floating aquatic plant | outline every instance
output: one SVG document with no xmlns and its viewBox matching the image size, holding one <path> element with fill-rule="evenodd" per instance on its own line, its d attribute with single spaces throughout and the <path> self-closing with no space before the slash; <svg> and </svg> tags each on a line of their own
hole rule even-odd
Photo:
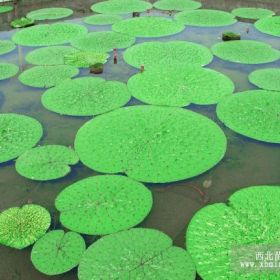
<svg viewBox="0 0 280 280">
<path fill-rule="evenodd" d="M 14 207 L 4 210 L 0 215 L 0 244 L 14 248 L 18 249 L 22 249 L 32 244 L 44 235 L 50 225 L 51 219 L 49 212 L 44 208 L 38 205 L 29 204 L 22 207 Z"/>
<path fill-rule="evenodd" d="M 274 15 L 275 14 L 273 11 L 266 9 L 262 8 L 244 7 L 240 7 L 242 8 L 237 8 L 233 10 L 232 9 L 232 14 L 240 18 L 251 19 L 259 19 Z"/>
<path fill-rule="evenodd" d="M 54 7 L 56 8 L 45 8 L 32 11 L 28 13 L 27 13 L 26 17 L 35 20 L 51 20 L 63 18 L 71 16 L 73 13 L 73 11 L 71 9 L 67 8 L 60 8 Z"/>
<path fill-rule="evenodd" d="M 224 134 L 220 128 L 213 122 L 207 118 L 201 115 L 188 110 L 172 107 L 144 106 L 133 106 L 115 110 L 106 114 L 99 116 L 88 122 L 78 131 L 75 141 L 75 148 L 82 162 L 87 166 L 97 171 L 108 173 L 117 173 L 121 172 L 125 173 L 130 177 L 140 181 L 158 183 L 176 181 L 192 177 L 200 174 L 208 170 L 218 163 L 223 158 L 226 148 L 226 139 Z"/>
<path fill-rule="evenodd" d="M 7 40 L 0 40 L 0 55 L 8 53 L 12 51 L 16 48 L 15 44 L 11 41 Z"/>
<path fill-rule="evenodd" d="M 5 6 L 1 5 L 0 8 L 0 14 L 3 13 L 9 12 L 13 10 L 14 9 L 13 6 Z"/>
<path fill-rule="evenodd" d="M 49 110 L 62 114 L 76 116 L 91 116 L 107 112 L 125 105 L 130 100 L 131 96 L 128 90 L 126 84 L 116 81 L 106 81 L 100 78 L 84 77 L 66 81 L 55 87 L 46 91 L 42 97 L 42 104 Z"/>
<path fill-rule="evenodd" d="M 31 260 L 36 269 L 43 273 L 47 275 L 56 275 L 64 273 L 72 269 L 79 264 L 81 258 L 86 248 L 84 240 L 78 233 L 72 232 L 68 232 L 66 233 L 62 230 L 55 230 L 49 232 L 36 242 L 32 249 L 31 256 Z"/>
<path fill-rule="evenodd" d="M 280 16 L 274 16 L 272 17 L 267 17 L 259 20 L 255 23 L 255 27 L 260 31 L 267 34 L 275 36 L 280 37 L 280 31 L 279 27 L 280 23 Z"/>
<path fill-rule="evenodd" d="M 19 69 L 20 68 L 16 65 L 9 63 L 0 63 L 0 80 L 4 80 L 10 78 L 14 76 L 18 73 Z"/>
<path fill-rule="evenodd" d="M 23 28 L 31 26 L 35 24 L 35 21 L 33 19 L 29 19 L 24 17 L 16 19 L 15 18 L 12 22 L 11 20 L 10 26 L 14 28 Z"/>
<path fill-rule="evenodd" d="M 202 4 L 200 2 L 189 0 L 159 0 L 161 1 L 157 1 L 152 5 L 156 8 L 161 10 L 174 11 L 179 11 L 196 9 L 200 8 Z"/>
<path fill-rule="evenodd" d="M 61 192 L 56 199 L 55 205 L 60 214 L 60 220 L 63 225 L 71 230 L 85 234 L 98 235 L 108 234 L 131 228 L 139 223 L 147 216 L 151 209 L 152 205 L 152 194 L 144 185 L 129 178 L 124 176 L 114 175 L 105 175 L 103 176 L 95 176 L 84 179 L 73 184 L 68 187 Z"/>
<path fill-rule="evenodd" d="M 110 25 L 115 23 L 123 19 L 122 17 L 118 15 L 106 14 L 97 14 L 85 18 L 84 21 L 86 23 L 92 25 Z"/>
<path fill-rule="evenodd" d="M 15 158 L 22 154 L 22 153 L 36 145 L 39 140 L 42 136 L 43 132 L 41 124 L 36 120 L 30 117 L 24 115 L 14 114 L 0 114 L 0 162 L 5 162 Z"/>
</svg>

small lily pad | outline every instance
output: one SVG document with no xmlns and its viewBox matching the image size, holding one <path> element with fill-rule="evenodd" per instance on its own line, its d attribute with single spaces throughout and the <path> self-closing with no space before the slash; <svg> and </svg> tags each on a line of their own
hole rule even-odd
<svg viewBox="0 0 280 280">
<path fill-rule="evenodd" d="M 4 80 L 10 78 L 14 76 L 18 73 L 19 69 L 19 67 L 17 65 L 9 63 L 0 63 L 0 80 Z"/>
<path fill-rule="evenodd" d="M 3 13 L 9 12 L 13 10 L 14 9 L 13 6 L 2 6 L 1 4 L 0 9 L 0 14 Z"/>
<path fill-rule="evenodd" d="M 60 8 L 54 7 L 56 8 L 45 8 L 32 11 L 28 13 L 27 13 L 26 17 L 35 20 L 51 20 L 63 18 L 71 16 L 73 13 L 73 11 L 71 9 L 67 8 Z"/>
<path fill-rule="evenodd" d="M 272 11 L 268 9 L 261 8 L 245 7 L 240 7 L 242 8 L 237 8 L 233 10 L 232 9 L 232 14 L 240 18 L 251 19 L 260 19 L 265 18 L 269 16 L 273 16 L 275 13 Z"/>
<path fill-rule="evenodd" d="M 51 218 L 49 212 L 44 208 L 38 205 L 30 204 L 20 207 L 13 207 L 3 211 L 0 215 L 0 244 L 14 248 L 18 249 L 22 249 L 32 244 L 44 235 L 49 227 L 51 222 Z"/>
<path fill-rule="evenodd" d="M 124 176 L 114 175 L 105 175 L 103 176 L 95 176 L 84 179 L 73 184 L 62 191 L 56 199 L 55 204 L 57 210 L 61 212 L 60 217 L 61 223 L 67 228 L 73 231 L 85 234 L 98 235 L 108 234 L 131 228 L 143 221 L 150 211 L 152 206 L 152 194 L 144 185 L 129 178 Z"/>
<path fill-rule="evenodd" d="M 191 10 L 200 8 L 203 5 L 199 2 L 190 0 L 161 0 L 156 2 L 155 2 L 153 6 L 158 9 L 160 10 L 175 11 Z"/>
<path fill-rule="evenodd" d="M 49 232 L 36 242 L 32 249 L 31 256 L 31 260 L 36 269 L 42 273 L 49 275 L 56 275 L 64 273 L 72 269 L 78 265 L 82 256 L 86 249 L 85 242 L 81 235 L 77 233 L 73 232 L 68 232 L 66 233 L 62 230 L 55 230 Z"/>
<path fill-rule="evenodd" d="M 272 17 L 268 17 L 258 20 L 255 24 L 256 29 L 257 29 L 262 32 L 270 35 L 280 37 L 280 27 L 279 29 L 280 21 L 280 16 L 274 16 Z"/>
<path fill-rule="evenodd" d="M 123 19 L 122 17 L 118 15 L 102 14 L 97 14 L 85 18 L 84 21 L 86 23 L 92 25 L 110 25 L 122 20 Z"/>
<path fill-rule="evenodd" d="M 0 40 L 0 55 L 8 53 L 12 51 L 16 48 L 15 44 L 11 41 L 7 40 Z"/>
<path fill-rule="evenodd" d="M 35 24 L 35 21 L 33 19 L 29 19 L 24 17 L 16 19 L 15 18 L 12 22 L 11 20 L 10 26 L 14 28 L 23 28 L 31 26 Z"/>
</svg>

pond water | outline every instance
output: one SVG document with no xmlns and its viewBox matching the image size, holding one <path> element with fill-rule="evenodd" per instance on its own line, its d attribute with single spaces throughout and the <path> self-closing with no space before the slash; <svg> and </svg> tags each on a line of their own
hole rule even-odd
<svg viewBox="0 0 280 280">
<path fill-rule="evenodd" d="M 225 202 L 232 193 L 241 188 L 248 186 L 267 184 L 280 184 L 280 150 L 279 145 L 268 144 L 252 140 L 237 134 L 225 127 L 222 123 L 218 121 L 215 112 L 215 106 L 196 106 L 192 105 L 187 108 L 207 116 L 221 126 L 227 137 L 228 143 L 226 155 L 220 163 L 209 171 L 194 178 L 174 183 L 164 184 L 145 184 L 153 191 L 154 203 L 151 213 L 140 226 L 158 229 L 172 237 L 175 245 L 185 247 L 184 243 L 186 227 L 196 211 L 208 203 Z M 15 76 L 14 78 L 0 82 L 0 107 L 1 113 L 11 112 L 30 115 L 40 121 L 44 128 L 44 135 L 39 144 L 59 144 L 69 146 L 73 146 L 75 135 L 78 129 L 91 118 L 61 116 L 46 110 L 41 104 L 40 99 L 44 90 L 32 88 L 22 85 Z M 14 160 L 4 164 L 0 164 L 0 211 L 13 206 L 18 206 L 31 201 L 47 208 L 53 216 L 52 228 L 58 228 L 58 213 L 54 207 L 54 200 L 60 191 L 70 184 L 86 177 L 99 174 L 81 164 L 72 167 L 72 172 L 65 178 L 47 182 L 37 182 L 26 179 L 17 174 L 14 167 Z M 157 39 L 162 41 L 177 40 L 185 40 L 200 43 L 208 47 L 221 40 L 221 34 L 225 31 L 232 31 L 240 33 L 243 39 L 255 39 L 271 44 L 275 49 L 280 49 L 280 39 L 260 33 L 253 27 L 252 23 L 240 22 L 232 26 L 217 28 L 201 28 L 187 27 L 182 33 Z M 50 279 L 34 269 L 30 261 L 30 255 L 31 247 L 23 250 L 15 250 L 0 246 L 0 280 L 39 280 Z M 16 31 L 8 29 L 8 23 L 15 17 L 19 17 L 39 7 L 66 6 L 74 9 L 75 13 L 73 17 L 66 21 L 82 23 L 81 17 L 89 13 L 90 2 L 80 1 L 75 3 L 66 1 L 45 1 L 39 4 L 31 1 L 23 1 L 18 4 L 14 12 L 0 15 L 0 39 L 9 39 Z M 249 66 L 226 62 L 214 57 L 213 62 L 206 67 L 222 72 L 232 79 L 236 87 L 236 92 L 256 88 L 248 82 L 247 76 L 252 70 L 270 67 L 280 67 L 280 62 Z M 129 77 L 138 71 L 122 61 L 122 53 L 118 51 L 118 65 L 113 64 L 112 56 L 105 66 L 105 71 L 100 77 L 111 80 L 127 81 Z M 206 0 L 201 2 L 208 8 L 217 8 L 225 10 L 230 10 L 241 5 L 248 6 L 266 7 L 276 11 L 280 11 L 280 1 L 267 2 L 248 1 Z M 1 56 L 1 60 L 14 63 L 20 65 L 21 71 L 30 67 L 24 60 L 24 56 L 34 48 L 20 47 L 10 53 Z M 50 278 L 55 280 L 73 280 L 78 278 L 75 270 L 61 276 Z M 111 26 L 101 27 L 86 25 L 90 31 L 110 30 Z M 202 183 L 206 180 L 212 180 L 212 185 L 208 188 L 204 188 Z M 80 76 L 88 75 L 88 68 L 80 71 Z M 128 105 L 131 106 L 142 103 L 132 99 Z M 89 244 L 95 237 L 86 237 Z M 137 39 L 137 43 L 151 40 Z M 204 193 L 203 198 L 198 189 Z M 249 34 L 245 31 L 249 27 Z"/>
</svg>

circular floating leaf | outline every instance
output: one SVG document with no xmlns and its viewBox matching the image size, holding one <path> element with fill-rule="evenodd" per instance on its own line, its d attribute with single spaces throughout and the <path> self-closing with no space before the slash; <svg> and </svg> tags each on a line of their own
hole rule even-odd
<svg viewBox="0 0 280 280">
<path fill-rule="evenodd" d="M 49 232 L 36 242 L 32 249 L 31 256 L 31 260 L 36 269 L 43 273 L 47 275 L 56 275 L 64 273 L 72 269 L 78 265 L 83 254 L 86 248 L 84 240 L 80 235 L 74 232 L 68 232 L 66 233 L 62 230 L 55 230 Z"/>
<path fill-rule="evenodd" d="M 241 7 L 243 8 L 237 8 L 233 10 L 232 9 L 232 14 L 240 18 L 251 19 L 259 19 L 274 15 L 275 13 L 272 11 L 267 9 L 259 8 L 245 7 Z"/>
<path fill-rule="evenodd" d="M 257 140 L 274 143 L 280 143 L 280 124 L 279 120 L 280 104 L 280 96 L 279 92 L 259 90 L 251 90 L 232 95 L 222 100 L 217 107 L 217 114 L 220 120 L 227 126 L 234 131 L 238 133 Z"/>
<path fill-rule="evenodd" d="M 161 232 L 152 229 L 136 228 L 103 237 L 91 245 L 86 251 L 81 260 L 77 277 L 81 280 L 86 280 L 93 279 L 97 280 L 106 279 L 158 279 L 181 280 L 195 280 L 195 268 L 188 252 L 178 247 L 172 246 L 172 241 L 168 236 Z"/>
<path fill-rule="evenodd" d="M 58 196 L 55 203 L 56 207 L 61 213 L 60 220 L 63 225 L 71 230 L 85 234 L 101 235 L 108 234 L 131 228 L 141 222 L 147 216 L 151 209 L 152 205 L 152 194 L 144 185 L 129 178 L 124 176 L 114 175 L 105 175 L 103 176 L 96 176 L 87 178 L 77 182 L 62 191 Z"/>
<path fill-rule="evenodd" d="M 208 64 L 212 61 L 213 57 L 209 49 L 199 44 L 183 41 L 173 41 L 169 42 L 147 42 L 136 45 L 131 47 L 124 52 L 124 58 L 125 62 L 139 69 L 141 65 L 144 65 L 145 69 L 158 68 L 166 68 L 173 67 L 174 65 L 183 67 L 188 65 L 199 66 L 203 66 Z"/>
<path fill-rule="evenodd" d="M 18 73 L 19 69 L 20 68 L 16 65 L 9 63 L 0 63 L 0 80 L 4 80 L 10 78 L 14 76 Z"/>
<path fill-rule="evenodd" d="M 237 22 L 236 21 L 236 20 L 232 14 L 223 11 L 217 10 L 200 9 L 198 10 L 187 10 L 179 13 L 175 15 L 175 19 L 179 22 L 186 25 L 196 26 L 209 27 L 215 27 L 231 25 Z"/>
<path fill-rule="evenodd" d="M 71 170 L 69 165 L 73 165 L 77 163 L 79 159 L 75 152 L 71 149 L 64 146 L 56 145 L 48 145 L 46 146 L 41 146 L 27 151 L 20 156 L 16 161 L 16 171 L 22 176 L 34 180 L 38 180 L 42 181 L 56 179 L 66 176 Z"/>
<path fill-rule="evenodd" d="M 184 26 L 177 22 L 173 20 L 162 17 L 149 16 L 137 17 L 120 21 L 112 25 L 113 32 L 114 31 L 137 37 L 159 37 L 166 36 L 174 34 L 181 32 L 184 28 Z"/>
<path fill-rule="evenodd" d="M 278 68 L 268 68 L 266 69 L 260 69 L 252 72 L 249 76 L 249 81 L 253 84 L 263 89 L 270 90 L 280 91 L 280 69 Z"/>
<path fill-rule="evenodd" d="M 0 55 L 5 54 L 10 52 L 16 48 L 15 44 L 11 41 L 7 40 L 0 40 Z"/>
<path fill-rule="evenodd" d="M 255 24 L 255 27 L 260 31 L 267 34 L 275 36 L 280 37 L 280 31 L 279 27 L 280 23 L 280 16 L 272 16 L 274 17 L 269 17 L 258 20 Z"/>
<path fill-rule="evenodd" d="M 83 77 L 81 78 L 66 81 L 55 87 L 46 91 L 42 97 L 42 103 L 48 110 L 65 115 L 80 116 L 90 116 L 104 113 L 120 107 L 126 104 L 130 100 L 131 96 L 127 88 L 126 84 L 115 81 L 106 81 L 100 78 Z"/>
<path fill-rule="evenodd" d="M 3 13 L 9 12 L 13 10 L 13 6 L 2 6 L 1 4 L 0 9 L 0 14 Z"/>
<path fill-rule="evenodd" d="M 45 8 L 32 11 L 27 14 L 26 17 L 35 20 L 50 20 L 59 19 L 71 16 L 73 13 L 74 12 L 70 9 L 66 8 L 60 8 L 54 7 L 56 8 Z"/>
<path fill-rule="evenodd" d="M 280 57 L 280 51 L 273 48 L 269 45 L 263 42 L 251 40 L 236 40 L 234 41 L 223 42 L 215 44 L 212 48 L 212 52 L 221 59 L 237 63 L 250 64 L 259 64 L 271 62 L 278 60 Z"/>
<path fill-rule="evenodd" d="M 91 10 L 98 13 L 109 14 L 125 14 L 135 12 L 143 12 L 147 10 L 152 8 L 152 4 L 149 3 L 144 1 L 132 0 L 109 0 L 111 1 L 106 1 L 98 3 L 95 4 L 91 6 Z"/>
<path fill-rule="evenodd" d="M 31 28 L 24 29 L 17 32 L 13 35 L 12 39 L 16 44 L 26 46 L 44 46 L 57 45 L 67 43 L 75 39 L 77 39 L 86 35 L 87 31 L 86 27 L 78 24 L 70 23 L 56 23 L 52 24 L 42 24 L 30 27 Z"/>
<path fill-rule="evenodd" d="M 155 2 L 153 6 L 158 9 L 162 10 L 175 11 L 173 10 L 178 11 L 189 10 L 196 9 L 200 8 L 202 6 L 200 2 L 188 0 L 162 0 Z"/>
<path fill-rule="evenodd" d="M 34 20 L 23 17 L 22 18 L 18 18 L 13 20 L 12 22 L 11 20 L 10 26 L 14 28 L 22 28 L 34 25 L 35 23 L 35 21 Z"/>
<path fill-rule="evenodd" d="M 96 14 L 98 15 L 93 15 L 85 18 L 84 21 L 86 23 L 92 25 L 110 25 L 115 23 L 123 19 L 121 16 L 117 15 L 113 15 L 107 14 L 109 15 L 103 14 Z"/>
<path fill-rule="evenodd" d="M 190 103 L 193 103 L 203 105 L 208 105 L 218 103 L 219 100 L 226 95 L 232 94 L 234 90 L 234 84 L 229 78 L 222 74 L 213 70 L 197 67 L 181 67 L 166 68 L 157 68 L 140 73 L 133 76 L 128 80 L 128 87 L 133 96 L 145 103 L 156 105 L 163 105 L 184 107 Z"/>
<path fill-rule="evenodd" d="M 0 114 L 0 163 L 8 161 L 17 157 L 27 150 L 31 148 L 36 145 L 39 140 L 42 136 L 43 132 L 41 124 L 36 120 L 32 118 L 23 115 L 13 114 Z"/>
<path fill-rule="evenodd" d="M 198 211 L 192 219 L 188 227 L 186 238 L 187 247 L 196 265 L 198 273 L 204 280 L 221 279 L 239 280 L 250 279 L 278 279 L 279 274 L 263 273 L 248 270 L 244 273 L 236 273 L 232 268 L 231 254 L 233 249 L 242 247 L 246 250 L 250 246 L 256 250 L 258 245 L 278 244 L 279 240 L 279 213 L 280 209 L 279 204 L 280 186 L 259 186 L 246 188 L 236 192 L 229 199 L 228 204 L 218 203 L 207 206 Z"/>
<path fill-rule="evenodd" d="M 18 249 L 22 249 L 32 244 L 45 234 L 51 223 L 51 218 L 49 212 L 44 208 L 38 205 L 28 204 L 20 208 L 18 207 L 13 207 L 3 211 L 0 215 L 0 244 L 14 248 Z"/>
<path fill-rule="evenodd" d="M 122 108 L 97 117 L 85 124 L 78 132 L 75 141 L 76 150 L 82 162 L 87 166 L 95 170 L 106 173 L 117 173 L 121 172 L 125 173 L 130 177 L 140 181 L 158 183 L 176 181 L 192 177 L 200 174 L 208 170 L 218 163 L 223 158 L 226 147 L 226 138 L 222 131 L 216 124 L 205 117 L 191 111 L 179 108 L 150 106 L 132 106 L 130 107 Z"/>
<path fill-rule="evenodd" d="M 33 87 L 43 88 L 47 88 L 55 86 L 65 80 L 75 76 L 79 74 L 79 69 L 76 68 L 72 66 L 64 65 L 58 65 L 54 66 L 36 66 L 24 71 L 24 72 L 19 75 L 19 80 L 25 85 Z"/>
<path fill-rule="evenodd" d="M 122 34 L 111 31 L 104 31 L 100 32 L 96 32 L 90 33 L 86 36 L 70 43 L 76 48 L 85 51 L 102 52 L 106 52 L 111 51 L 115 48 L 119 49 L 126 48 L 130 46 L 135 43 L 135 38 L 130 36 L 131 35 Z"/>
</svg>

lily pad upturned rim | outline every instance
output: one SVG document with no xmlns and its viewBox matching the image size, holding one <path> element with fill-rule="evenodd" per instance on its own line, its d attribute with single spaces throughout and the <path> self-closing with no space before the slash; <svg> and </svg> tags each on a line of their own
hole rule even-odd
<svg viewBox="0 0 280 280">
<path fill-rule="evenodd" d="M 30 19 L 37 20 L 37 21 L 44 20 L 54 20 L 63 18 L 71 16 L 73 14 L 73 10 L 63 7 L 50 7 L 48 8 L 44 8 L 33 10 L 27 13 L 26 17 Z"/>
<path fill-rule="evenodd" d="M 241 18 L 257 20 L 266 17 L 275 15 L 275 12 L 271 10 L 262 8 L 244 7 L 241 7 L 234 9 L 230 12 L 237 17 Z"/>
</svg>

